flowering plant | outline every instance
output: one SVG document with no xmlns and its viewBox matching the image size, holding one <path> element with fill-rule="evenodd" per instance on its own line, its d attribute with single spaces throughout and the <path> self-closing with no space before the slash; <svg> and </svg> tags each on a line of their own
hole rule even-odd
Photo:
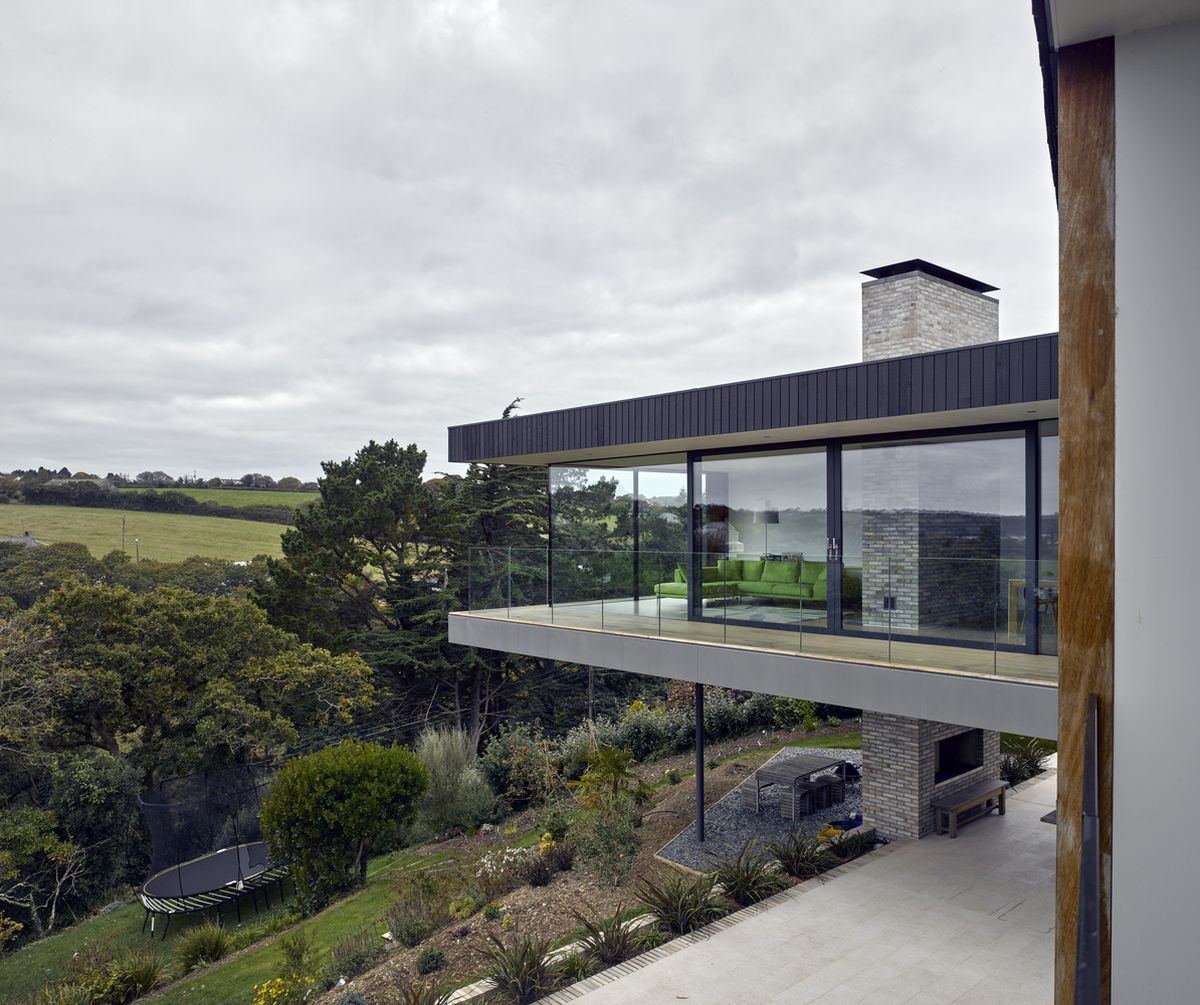
<svg viewBox="0 0 1200 1005">
<path fill-rule="evenodd" d="M 292 1005 L 306 1001 L 314 988 L 315 982 L 312 978 L 293 976 L 289 977 L 279 977 L 256 986 L 254 994 L 253 1005 Z"/>
</svg>

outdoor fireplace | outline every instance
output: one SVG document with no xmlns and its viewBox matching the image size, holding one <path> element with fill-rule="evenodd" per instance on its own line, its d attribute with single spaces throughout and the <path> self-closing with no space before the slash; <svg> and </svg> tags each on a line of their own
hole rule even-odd
<svg viewBox="0 0 1200 1005">
<path fill-rule="evenodd" d="M 979 729 L 973 729 L 948 737 L 937 742 L 935 750 L 935 784 L 939 784 L 983 766 L 984 754 L 983 732 Z"/>
</svg>

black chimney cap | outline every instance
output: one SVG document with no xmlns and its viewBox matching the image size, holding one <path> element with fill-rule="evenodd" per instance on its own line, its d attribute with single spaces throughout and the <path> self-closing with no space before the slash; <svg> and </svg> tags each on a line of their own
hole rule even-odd
<svg viewBox="0 0 1200 1005">
<path fill-rule="evenodd" d="M 863 274 L 876 279 L 881 279 L 913 272 L 920 272 L 978 293 L 995 292 L 998 288 L 920 259 L 910 260 L 863 271 Z"/>
</svg>

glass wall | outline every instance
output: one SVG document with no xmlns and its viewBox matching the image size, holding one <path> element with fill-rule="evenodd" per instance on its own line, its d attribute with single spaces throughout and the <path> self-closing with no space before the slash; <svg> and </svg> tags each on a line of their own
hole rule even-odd
<svg viewBox="0 0 1200 1005">
<path fill-rule="evenodd" d="M 1058 421 L 1040 423 L 1040 510 L 1039 533 L 1039 579 L 1037 596 L 1038 614 L 1038 632 L 1037 647 L 1039 652 L 1053 654 L 1058 653 L 1059 591 L 1058 550 L 1059 532 L 1059 446 Z"/>
<path fill-rule="evenodd" d="M 551 602 L 569 617 L 572 607 L 579 623 L 585 623 L 590 612 L 598 618 L 601 605 L 607 618 L 645 615 L 647 606 L 659 617 L 656 601 L 665 593 L 660 584 L 672 585 L 666 592 L 667 614 L 686 619 L 686 585 L 675 584 L 675 568 L 687 558 L 687 463 L 682 454 L 577 465 L 552 465 L 549 470 L 552 551 L 550 561 Z"/>
<path fill-rule="evenodd" d="M 827 528 L 827 456 L 824 448 L 705 456 L 694 463 L 696 548 L 702 594 L 695 612 L 702 616 L 785 625 L 827 624 L 828 589 L 826 580 Z"/>
<path fill-rule="evenodd" d="M 1026 448 L 1024 431 L 849 445 L 842 449 L 842 554 L 846 580 L 858 578 L 858 598 L 848 589 L 841 624 L 846 630 L 933 637 L 979 643 L 1022 644 L 1026 551 Z"/>
</svg>

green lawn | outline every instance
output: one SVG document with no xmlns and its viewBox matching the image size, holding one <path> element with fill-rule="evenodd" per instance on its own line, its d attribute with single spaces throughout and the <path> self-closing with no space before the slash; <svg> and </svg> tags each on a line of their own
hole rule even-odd
<svg viewBox="0 0 1200 1005">
<path fill-rule="evenodd" d="M 152 489 L 157 492 L 176 492 L 185 494 L 202 502 L 210 502 L 232 507 L 273 506 L 285 506 L 297 508 L 317 500 L 320 496 L 317 492 L 282 491 L 226 488 L 189 488 Z M 148 491 L 146 489 L 126 487 L 120 490 L 124 492 Z"/>
<path fill-rule="evenodd" d="M 862 747 L 862 738 L 860 732 L 849 732 L 840 734 L 816 735 L 796 741 L 790 745 L 796 746 L 835 749 L 849 749 L 858 750 Z"/>
<path fill-rule="evenodd" d="M 97 558 L 121 547 L 122 516 L 126 521 L 125 537 L 126 551 L 132 556 L 140 548 L 140 557 L 171 562 L 194 556 L 231 560 L 249 560 L 259 554 L 280 556 L 283 525 L 236 519 L 62 506 L 9 504 L 0 506 L 0 536 L 21 535 L 26 529 L 47 543 L 75 542 L 85 544 Z"/>
<path fill-rule="evenodd" d="M 369 870 L 367 887 L 357 893 L 333 905 L 297 926 L 293 931 L 303 929 L 309 933 L 320 959 L 327 960 L 329 950 L 338 939 L 372 927 L 381 935 L 385 929 L 382 923 L 383 914 L 395 899 L 395 884 L 401 873 L 418 865 L 425 866 L 437 863 L 447 856 L 420 856 L 399 852 L 373 860 Z M 242 956 L 176 983 L 156 998 L 156 1002 L 195 1005 L 230 1005 L 251 1000 L 254 986 L 281 975 L 283 960 L 282 949 L 275 940 L 248 951 Z"/>
<path fill-rule="evenodd" d="M 211 912 L 174 918 L 165 941 L 140 933 L 144 913 L 138 904 L 129 904 L 107 914 L 96 915 L 63 932 L 0 959 L 1 1001 L 15 1002 L 46 984 L 67 974 L 67 963 L 85 944 L 106 943 L 116 950 L 148 944 L 168 958 L 176 936 L 190 925 L 211 917 Z M 374 926 L 380 935 L 384 930 L 383 915 L 394 899 L 396 880 L 406 870 L 438 864 L 446 855 L 420 856 L 399 852 L 373 859 L 369 866 L 367 887 L 296 926 L 309 932 L 321 958 L 325 958 L 337 939 Z M 274 941 L 259 944 L 233 959 L 175 983 L 156 997 L 155 1001 L 198 1003 L 204 1005 L 249 1002 L 255 985 L 280 975 L 282 951 Z M 249 899 L 243 898 L 242 917 L 248 926 L 266 916 L 255 914 Z M 233 908 L 226 904 L 222 919 L 231 926 L 237 924 Z M 159 937 L 165 919 L 157 918 Z M 278 900 L 272 897 L 272 906 L 278 911 Z"/>
<path fill-rule="evenodd" d="M 20 950 L 0 957 L 0 1001 L 18 1001 L 50 982 L 68 975 L 70 958 L 87 945 L 105 945 L 115 952 L 150 944 L 168 958 L 174 939 L 192 925 L 211 918 L 211 913 L 177 917 L 172 923 L 165 943 L 160 939 L 165 919 L 160 917 L 157 922 L 158 933 L 152 942 L 141 930 L 144 914 L 140 904 L 128 903 L 108 913 L 97 914 L 72 927 Z M 248 924 L 267 916 L 267 912 L 257 916 L 249 899 L 242 904 L 243 920 Z M 223 921 L 230 926 L 237 926 L 236 912 L 233 905 L 225 905 L 222 912 Z M 272 896 L 272 908 L 279 910 L 278 898 Z"/>
</svg>

